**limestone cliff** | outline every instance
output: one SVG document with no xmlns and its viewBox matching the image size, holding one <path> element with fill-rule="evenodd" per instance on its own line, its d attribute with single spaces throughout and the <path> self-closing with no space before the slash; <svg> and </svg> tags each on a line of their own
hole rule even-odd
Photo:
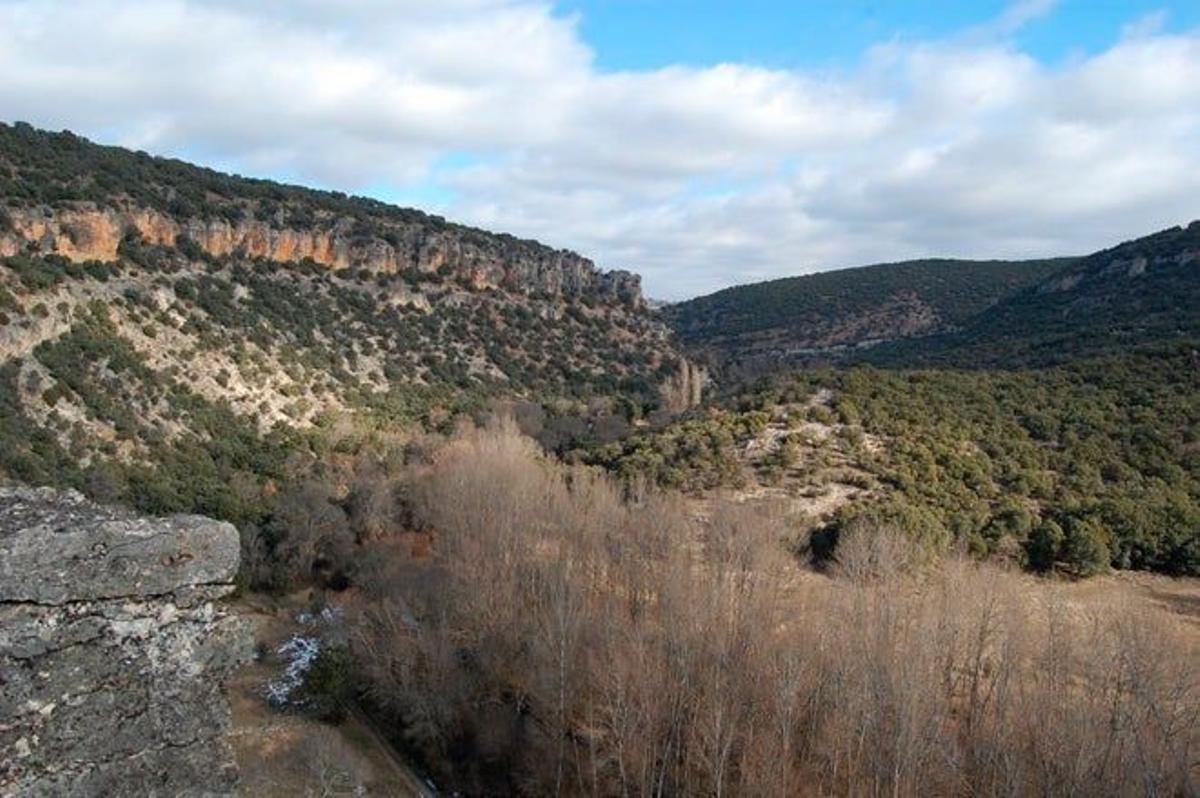
<svg viewBox="0 0 1200 798">
<path fill-rule="evenodd" d="M 709 380 L 709 375 L 706 367 L 693 363 L 687 359 L 681 359 L 679 369 L 660 386 L 660 393 L 664 409 L 671 413 L 680 413 L 700 404 L 703 391 Z"/>
<path fill-rule="evenodd" d="M 239 556 L 237 531 L 230 525 L 191 515 L 151 520 L 87 502 L 79 494 L 46 489 L 0 488 L 0 795 L 227 795 L 236 788 L 237 772 L 224 737 L 230 725 L 229 710 L 220 689 L 225 676 L 249 654 L 249 634 L 241 622 L 213 602 L 230 591 Z"/>
<path fill-rule="evenodd" d="M 200 218 L 178 219 L 160 211 L 118 202 L 116 208 L 81 202 L 53 208 L 38 207 L 9 210 L 6 232 L 0 232 L 0 257 L 30 248 L 43 253 L 57 253 L 73 261 L 114 261 L 122 239 L 132 234 L 151 244 L 177 247 L 185 238 L 213 257 L 237 254 L 279 262 L 311 261 L 334 270 L 361 268 L 381 273 L 442 271 L 476 288 L 494 287 L 524 293 L 587 299 L 641 306 L 640 277 L 627 271 L 600 272 L 590 260 L 569 251 L 552 249 L 535 243 L 449 225 L 441 227 L 397 220 L 379 220 L 366 227 L 352 218 L 321 214 L 307 227 L 290 226 L 283 220 Z"/>
</svg>

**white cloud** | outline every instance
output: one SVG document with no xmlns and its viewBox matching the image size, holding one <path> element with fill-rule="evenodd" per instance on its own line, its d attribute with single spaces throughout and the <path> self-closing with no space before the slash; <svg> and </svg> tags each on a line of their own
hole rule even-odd
<svg viewBox="0 0 1200 798">
<path fill-rule="evenodd" d="M 580 250 L 607 266 L 641 270 L 655 296 L 679 297 L 733 283 L 867 261 L 929 255 L 1019 256 L 1079 252 L 1200 215 L 1200 32 L 1168 36 L 1154 19 L 1130 26 L 1111 49 L 1048 68 L 1006 42 L 1007 35 L 1053 8 L 1047 0 L 1018 1 L 993 22 L 946 41 L 881 44 L 846 72 L 789 71 L 736 64 L 603 73 L 579 36 L 576 23 L 539 0 L 73 0 L 0 0 L 0 115 L 253 173 L 282 175 L 350 190 L 389 187 L 402 191 L 435 180 L 458 197 L 437 212 Z"/>
<path fill-rule="evenodd" d="M 984 30 L 1002 34 L 1010 34 L 1051 13 L 1058 4 L 1058 0 L 1013 0 L 994 21 L 984 26 Z"/>
</svg>

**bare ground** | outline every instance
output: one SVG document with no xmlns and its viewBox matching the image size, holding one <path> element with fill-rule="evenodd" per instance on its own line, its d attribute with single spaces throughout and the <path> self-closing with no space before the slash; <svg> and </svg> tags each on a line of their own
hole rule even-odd
<svg viewBox="0 0 1200 798">
<path fill-rule="evenodd" d="M 418 798 L 435 795 L 409 767 L 365 716 L 352 709 L 346 719 L 336 725 L 325 723 L 296 712 L 281 711 L 267 704 L 263 693 L 266 683 L 279 675 L 279 665 L 255 661 L 241 670 L 226 688 L 234 719 L 230 739 L 241 774 L 240 794 L 249 798 L 316 796 L 411 796 Z M 260 601 L 246 601 L 238 608 L 256 624 L 256 640 L 271 650 L 299 629 L 292 619 L 300 601 L 283 601 L 276 607 Z"/>
</svg>

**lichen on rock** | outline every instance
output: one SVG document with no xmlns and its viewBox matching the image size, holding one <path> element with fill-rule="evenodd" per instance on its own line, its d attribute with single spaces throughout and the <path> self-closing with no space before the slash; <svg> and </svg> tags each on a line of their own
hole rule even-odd
<svg viewBox="0 0 1200 798">
<path fill-rule="evenodd" d="M 0 488 L 0 795 L 227 795 L 236 788 L 237 771 L 225 739 L 231 716 L 220 687 L 228 674 L 250 656 L 250 634 L 244 623 L 216 602 L 230 592 L 238 564 L 238 536 L 233 526 L 192 515 L 151 520 L 88 502 L 80 494 L 46 489 Z"/>
</svg>

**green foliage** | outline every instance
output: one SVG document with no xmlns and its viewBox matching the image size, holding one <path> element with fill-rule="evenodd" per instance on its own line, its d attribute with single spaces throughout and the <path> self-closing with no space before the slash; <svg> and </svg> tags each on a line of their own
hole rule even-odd
<svg viewBox="0 0 1200 798">
<path fill-rule="evenodd" d="M 59 255 L 51 254 L 37 256 L 24 254 L 20 254 L 0 259 L 0 266 L 14 273 L 24 289 L 30 292 L 40 292 L 49 290 L 67 280 L 81 280 L 89 278 L 105 281 L 117 270 L 114 266 L 93 261 L 81 263 L 74 263 Z M 16 309 L 12 295 L 5 288 L 0 288 L 0 308 L 7 306 Z"/>
<path fill-rule="evenodd" d="M 345 716 L 347 707 L 354 698 L 357 681 L 355 662 L 345 647 L 327 646 L 322 648 L 306 673 L 298 696 L 308 711 L 326 722 L 340 722 Z"/>
<path fill-rule="evenodd" d="M 60 283 L 67 275 L 67 261 L 57 256 L 33 257 L 21 255 L 0 259 L 0 264 L 15 273 L 23 286 L 30 291 L 43 291 Z"/>
<path fill-rule="evenodd" d="M 757 434 L 765 428 L 769 417 L 764 412 L 719 413 L 709 417 L 683 420 L 653 434 L 634 435 L 618 442 L 586 449 L 583 453 L 584 462 L 606 468 L 627 482 L 643 478 L 665 487 L 694 491 L 725 485 L 741 486 L 745 478 L 737 449 L 737 443 Z"/>
<path fill-rule="evenodd" d="M 84 475 L 76 459 L 63 449 L 52 432 L 37 424 L 23 413 L 19 401 L 18 366 L 14 363 L 0 365 L 0 472 L 14 479 L 34 485 L 51 484 L 77 488 L 82 487 Z"/>
<path fill-rule="evenodd" d="M 1069 521 L 1059 558 L 1070 568 L 1082 576 L 1090 576 L 1107 570 L 1110 564 L 1111 554 L 1108 543 L 1109 533 L 1102 523 L 1094 517 L 1071 517 Z"/>
<path fill-rule="evenodd" d="M 31 422 L 15 400 L 16 391 L 4 390 L 4 404 L 0 406 L 0 445 L 5 451 L 0 467 L 12 477 L 36 484 L 68 485 L 102 493 L 105 500 L 125 502 L 147 513 L 196 512 L 242 524 L 261 523 L 271 510 L 261 493 L 243 487 L 283 477 L 283 464 L 295 441 L 278 432 L 262 437 L 252 424 L 226 407 L 210 402 L 149 368 L 142 357 L 116 331 L 103 313 L 95 308 L 62 337 L 39 345 L 34 354 L 56 380 L 43 397 L 51 404 L 70 397 L 82 403 L 92 417 L 108 424 L 124 439 L 142 446 L 141 458 L 130 462 L 107 458 L 97 459 L 85 473 L 78 467 L 53 436 Z M 165 401 L 187 423 L 188 433 L 167 440 L 144 418 L 143 403 Z M 10 382 L 15 380 L 15 367 L 7 366 Z"/>
<path fill-rule="evenodd" d="M 1143 346 L 1174 346 L 1200 338 L 1200 269 L 1193 257 L 1200 248 L 1200 221 L 1128 242 L 1074 262 L 1051 278 L 1016 293 L 967 322 L 961 331 L 928 339 L 884 345 L 860 356 L 875 363 L 897 366 L 930 365 L 964 367 L 1023 367 L 1065 364 L 1082 357 L 1117 356 Z"/>
<path fill-rule="evenodd" d="M 869 500 L 857 502 L 841 508 L 832 520 L 820 533 L 826 540 L 816 542 L 818 559 L 833 552 L 840 535 L 856 526 L 863 529 L 894 529 L 916 544 L 918 552 L 930 559 L 946 553 L 953 537 L 937 512 L 928 506 L 910 503 L 905 497 L 891 495 L 882 500 Z"/>
<path fill-rule="evenodd" d="M 860 409 L 865 430 L 886 440 L 883 459 L 866 463 L 895 494 L 936 514 L 945 528 L 985 554 L 997 551 L 1005 539 L 1023 542 L 1032 567 L 1048 568 L 1054 561 L 1085 574 L 1109 566 L 1200 574 L 1200 561 L 1193 556 L 1200 530 L 1200 463 L 1195 434 L 1200 428 L 1200 371 L 1191 366 L 1190 348 L 1042 370 L 974 372 L 853 370 L 806 372 L 784 381 L 784 394 L 806 395 L 817 387 L 828 387 Z"/>
<path fill-rule="evenodd" d="M 996 261 L 919 260 L 824 272 L 735 287 L 667 307 L 665 317 L 687 345 L 723 347 L 736 346 L 743 335 L 747 345 L 752 345 L 754 333 L 783 331 L 785 341 L 781 347 L 805 345 L 839 324 L 853 325 L 863 315 L 877 312 L 898 298 L 915 298 L 932 308 L 943 325 L 959 324 L 1005 296 L 1034 283 L 1066 265 L 1068 260 Z"/>
<path fill-rule="evenodd" d="M 1111 567 L 1145 569 L 1177 574 L 1200 574 L 1200 374 L 1188 346 L 1033 371 L 882 370 L 869 367 L 802 371 L 770 380 L 726 402 L 742 410 L 684 422 L 589 451 L 587 460 L 633 480 L 642 475 L 667 486 L 697 489 L 739 484 L 743 472 L 738 445 L 775 407 L 797 407 L 820 390 L 831 391 L 838 418 L 857 421 L 862 427 L 847 427 L 843 440 L 860 440 L 867 433 L 882 442 L 879 452 L 852 444 L 857 467 L 872 474 L 877 485 L 832 521 L 827 536 L 855 519 L 905 531 L 929 551 L 943 551 L 955 542 L 979 556 L 1023 557 L 1032 569 L 1060 568 L 1085 576 Z M 816 404 L 807 412 L 810 419 L 830 424 L 836 413 Z M 783 444 L 763 465 L 778 470 L 789 455 Z M 792 409 L 793 423 L 803 421 Z"/>
<path fill-rule="evenodd" d="M 0 310 L 10 310 L 16 312 L 20 312 L 21 308 L 16 299 L 10 291 L 4 287 L 0 285 Z"/>
<path fill-rule="evenodd" d="M 1032 529 L 1025 544 L 1028 564 L 1035 570 L 1042 571 L 1048 571 L 1059 561 L 1065 539 L 1065 534 L 1061 526 L 1052 519 L 1045 519 Z"/>
</svg>

